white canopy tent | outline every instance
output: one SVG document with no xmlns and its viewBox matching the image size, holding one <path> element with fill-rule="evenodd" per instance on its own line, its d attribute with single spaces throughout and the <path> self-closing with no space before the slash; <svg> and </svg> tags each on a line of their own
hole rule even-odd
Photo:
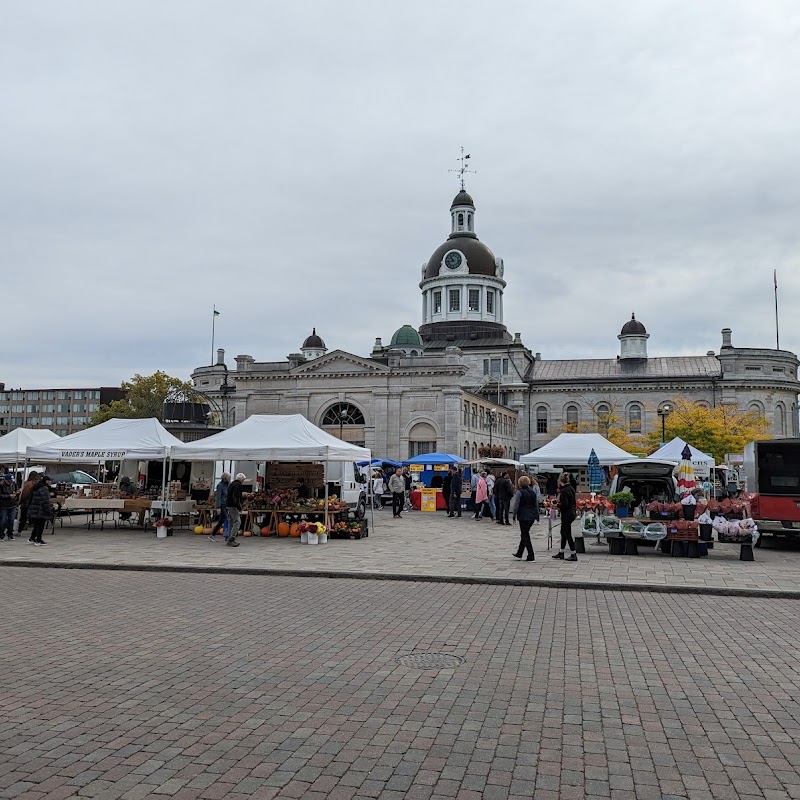
<svg viewBox="0 0 800 800">
<path fill-rule="evenodd" d="M 18 428 L 0 437 L 0 462 L 18 462 L 24 460 L 28 446 L 43 445 L 58 440 L 60 436 L 47 429 L 34 429 Z"/>
<path fill-rule="evenodd" d="M 255 461 L 281 461 L 288 462 L 371 461 L 371 453 L 369 449 L 350 444 L 331 435 L 311 423 L 301 415 L 253 415 L 233 427 L 211 436 L 197 441 L 178 445 L 171 450 L 172 459 L 214 461 L 234 460 Z"/>
<path fill-rule="evenodd" d="M 156 418 L 139 419 L 112 419 L 93 427 L 75 433 L 49 443 L 26 447 L 26 461 L 96 463 L 99 465 L 106 461 L 139 460 L 143 461 L 158 460 L 163 461 L 162 486 L 162 500 L 166 503 L 167 461 L 170 450 L 182 442 L 166 430 Z"/>
<path fill-rule="evenodd" d="M 521 464 L 537 466 L 542 471 L 559 467 L 586 465 L 593 448 L 598 458 L 600 465 L 607 466 L 622 460 L 635 458 L 634 456 L 615 445 L 600 434 L 594 433 L 576 434 L 562 433 L 541 448 L 520 457 Z"/>
<path fill-rule="evenodd" d="M 28 446 L 25 454 L 28 460 L 51 462 L 67 461 L 93 463 L 109 460 L 157 460 L 166 458 L 173 447 L 184 444 L 165 429 L 156 418 L 141 419 L 113 419 L 48 443 Z"/>
<path fill-rule="evenodd" d="M 687 443 L 683 439 L 676 437 L 651 455 L 647 456 L 647 459 L 657 459 L 671 461 L 678 463 L 682 460 L 682 452 Z M 715 461 L 713 457 L 706 454 L 689 445 L 691 455 L 691 459 L 696 477 L 707 477 L 711 474 L 711 470 L 715 465 Z"/>
</svg>

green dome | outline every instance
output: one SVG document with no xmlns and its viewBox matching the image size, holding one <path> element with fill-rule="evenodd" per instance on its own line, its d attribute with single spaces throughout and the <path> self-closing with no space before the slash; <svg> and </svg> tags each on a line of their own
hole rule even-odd
<svg viewBox="0 0 800 800">
<path fill-rule="evenodd" d="M 390 347 L 411 347 L 422 348 L 422 340 L 417 330 L 409 325 L 404 325 L 394 333 L 391 340 Z"/>
</svg>

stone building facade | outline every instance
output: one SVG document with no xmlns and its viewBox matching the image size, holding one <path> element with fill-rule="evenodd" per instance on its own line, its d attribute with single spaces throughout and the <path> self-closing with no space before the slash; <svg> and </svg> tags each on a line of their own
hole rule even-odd
<svg viewBox="0 0 800 800">
<path fill-rule="evenodd" d="M 798 358 L 790 351 L 733 347 L 731 329 L 724 329 L 721 349 L 697 356 L 648 357 L 645 325 L 632 317 L 618 334 L 619 351 L 605 359 L 546 360 L 525 346 L 520 333 L 510 334 L 504 323 L 503 293 L 507 285 L 504 264 L 476 235 L 474 199 L 462 188 L 450 206 L 450 234 L 421 268 L 422 323 L 418 329 L 406 324 L 394 333 L 388 346 L 378 337 L 368 357 L 328 348 L 314 329 L 297 352 L 280 361 L 257 361 L 250 355 L 237 355 L 235 369 L 229 369 L 220 350 L 215 365 L 196 368 L 191 377 L 197 389 L 219 404 L 226 427 L 255 413 L 300 414 L 336 436 L 369 447 L 376 455 L 400 460 L 425 452 L 450 452 L 466 458 L 476 458 L 480 448 L 491 444 L 512 458 L 539 448 L 569 424 L 601 425 L 609 414 L 621 419 L 630 433 L 648 433 L 661 425 L 659 411 L 681 396 L 713 406 L 723 403 L 765 414 L 776 436 L 798 435 Z"/>
</svg>

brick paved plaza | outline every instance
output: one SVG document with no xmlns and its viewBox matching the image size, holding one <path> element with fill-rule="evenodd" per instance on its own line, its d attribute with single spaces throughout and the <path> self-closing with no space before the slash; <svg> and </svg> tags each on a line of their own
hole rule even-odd
<svg viewBox="0 0 800 800">
<path fill-rule="evenodd" d="M 800 601 L 526 587 L 261 576 L 0 568 L 3 679 L 0 683 L 0 796 L 11 798 L 121 797 L 228 798 L 584 798 L 800 798 L 800 707 L 797 700 L 797 665 L 800 654 Z M 432 670 L 397 665 L 396 657 L 415 652 L 448 653 L 465 659 L 455 668 Z"/>
<path fill-rule="evenodd" d="M 180 529 L 171 537 L 157 541 L 154 531 L 106 528 L 89 530 L 78 525 L 82 518 L 73 519 L 73 527 L 56 527 L 54 535 L 46 534 L 47 548 L 28 547 L 24 536 L 12 542 L 0 542 L 0 564 L 30 563 L 74 563 L 104 566 L 173 567 L 308 571 L 312 573 L 334 572 L 338 574 L 400 576 L 411 579 L 430 578 L 544 582 L 608 587 L 638 586 L 681 589 L 795 593 L 800 599 L 800 550 L 770 545 L 755 550 L 755 562 L 741 562 L 738 545 L 717 545 L 705 559 L 670 558 L 642 545 L 639 556 L 611 556 L 606 548 L 587 543 L 587 554 L 576 564 L 554 561 L 547 550 L 545 522 L 531 529 L 538 560 L 533 563 L 519 562 L 510 555 L 519 541 L 518 527 L 497 526 L 488 521 L 474 522 L 467 516 L 449 521 L 443 514 L 411 513 L 396 521 L 385 511 L 375 513 L 376 528 L 366 540 L 331 540 L 327 545 L 314 547 L 301 545 L 298 539 L 266 538 L 240 538 L 241 547 L 233 549 Z"/>
</svg>

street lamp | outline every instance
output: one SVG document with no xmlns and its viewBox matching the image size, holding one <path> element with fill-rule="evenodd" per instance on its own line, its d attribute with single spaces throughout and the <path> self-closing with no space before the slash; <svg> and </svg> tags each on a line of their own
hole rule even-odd
<svg viewBox="0 0 800 800">
<path fill-rule="evenodd" d="M 671 406 L 668 404 L 664 404 L 657 412 L 661 418 L 662 434 L 662 447 L 665 443 L 665 422 L 666 418 L 671 412 Z"/>
<path fill-rule="evenodd" d="M 497 414 L 496 408 L 491 408 L 487 414 L 487 418 L 489 430 L 489 441 L 490 457 L 492 457 L 492 445 L 493 427 L 495 423 Z"/>
</svg>

